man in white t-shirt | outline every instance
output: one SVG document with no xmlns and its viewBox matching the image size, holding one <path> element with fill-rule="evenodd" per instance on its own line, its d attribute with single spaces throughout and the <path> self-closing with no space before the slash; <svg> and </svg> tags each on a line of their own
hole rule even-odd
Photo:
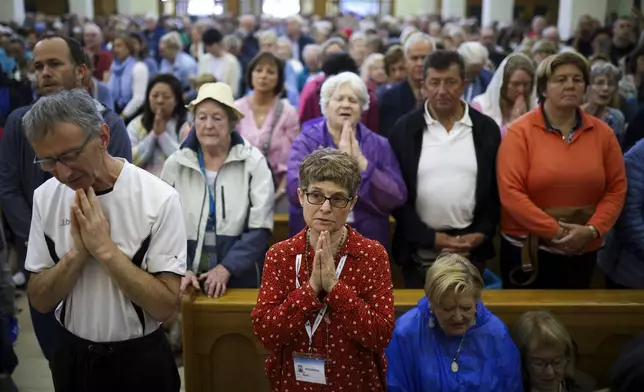
<svg viewBox="0 0 644 392">
<path fill-rule="evenodd" d="M 173 188 L 149 173 L 123 160 L 110 156 L 107 151 L 111 132 L 90 97 L 78 89 L 40 98 L 23 118 L 24 131 L 36 154 L 35 163 L 54 176 L 35 190 L 33 201 L 33 211 L 25 267 L 32 273 L 27 293 L 35 309 L 44 313 L 56 308 L 56 317 L 63 327 L 50 364 L 56 391 L 180 391 L 180 380 L 171 351 L 160 324 L 174 314 L 177 307 L 180 281 L 186 270 L 186 232 L 181 222 L 183 218 L 180 196 Z"/>
<path fill-rule="evenodd" d="M 217 29 L 212 28 L 205 31 L 202 35 L 202 40 L 204 47 L 206 53 L 200 56 L 198 63 L 198 75 L 209 74 L 213 74 L 218 81 L 223 82 L 230 86 L 233 91 L 233 97 L 238 98 L 242 95 L 239 90 L 241 78 L 241 66 L 238 59 L 233 55 L 227 52 L 222 44 L 223 36 Z"/>
</svg>

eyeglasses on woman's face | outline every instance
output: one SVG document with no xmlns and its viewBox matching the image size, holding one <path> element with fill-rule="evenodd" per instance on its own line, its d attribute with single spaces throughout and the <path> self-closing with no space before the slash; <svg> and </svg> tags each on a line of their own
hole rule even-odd
<svg viewBox="0 0 644 392">
<path fill-rule="evenodd" d="M 348 198 L 342 195 L 336 194 L 329 197 L 325 196 L 322 192 L 317 191 L 307 192 L 309 191 L 304 191 L 308 203 L 314 205 L 322 205 L 328 200 L 332 207 L 341 209 L 346 208 L 353 199 L 354 198 Z"/>
<path fill-rule="evenodd" d="M 534 357 L 529 357 L 529 363 L 530 367 L 535 371 L 539 373 L 544 372 L 550 365 L 554 371 L 560 371 L 564 369 L 568 362 L 567 356 L 565 354 L 550 358 Z"/>
</svg>

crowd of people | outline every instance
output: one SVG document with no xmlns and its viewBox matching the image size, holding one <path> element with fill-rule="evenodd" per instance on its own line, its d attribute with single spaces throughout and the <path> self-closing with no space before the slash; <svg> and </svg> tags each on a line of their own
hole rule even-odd
<svg viewBox="0 0 644 392">
<path fill-rule="evenodd" d="M 273 391 L 339 390 L 362 391 L 594 391 L 593 377 L 576 370 L 576 344 L 560 321 L 546 311 L 527 312 L 511 331 L 481 302 L 488 262 L 498 256 L 503 288 L 588 289 L 598 264 L 610 289 L 644 289 L 644 158 L 644 131 L 644 48 L 642 14 L 603 21 L 581 16 L 575 36 L 565 42 L 543 16 L 508 26 L 480 26 L 473 20 L 444 21 L 428 15 L 400 19 L 338 15 L 330 18 L 291 16 L 284 20 L 255 16 L 194 18 L 112 16 L 91 21 L 29 14 L 23 25 L 0 26 L 0 205 L 3 215 L 2 250 L 15 252 L 19 268 L 12 274 L 0 259 L 1 337 L 0 386 L 16 391 L 10 376 L 18 361 L 11 348 L 17 334 L 13 288 L 27 289 L 33 325 L 57 391 L 178 391 L 180 383 L 172 352 L 180 349 L 181 322 L 177 315 L 178 297 L 193 289 L 218 299 L 230 288 L 260 288 L 257 304 L 251 315 L 257 337 L 270 352 L 265 369 Z M 632 363 L 642 363 L 641 350 L 616 362 L 610 392 L 639 390 L 644 373 Z M 400 267 L 406 288 L 425 290 L 416 308 L 395 320 L 391 268 Z M 270 247 L 275 213 L 288 213 L 289 238 Z"/>
</svg>

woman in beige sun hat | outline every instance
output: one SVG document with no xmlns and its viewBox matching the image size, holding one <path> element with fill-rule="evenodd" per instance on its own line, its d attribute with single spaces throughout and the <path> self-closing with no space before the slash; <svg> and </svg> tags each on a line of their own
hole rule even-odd
<svg viewBox="0 0 644 392">
<path fill-rule="evenodd" d="M 274 187 L 271 172 L 263 154 L 235 131 L 236 125 L 243 116 L 235 107 L 232 90 L 226 83 L 206 83 L 199 89 L 198 96 L 187 107 L 194 116 L 194 125 L 180 149 L 166 160 L 161 177 L 179 192 L 183 200 L 185 224 L 188 235 L 188 271 L 181 284 L 182 294 L 189 285 L 209 296 L 218 297 L 224 294 L 227 288 L 259 288 L 264 256 L 267 249 L 273 226 Z"/>
</svg>

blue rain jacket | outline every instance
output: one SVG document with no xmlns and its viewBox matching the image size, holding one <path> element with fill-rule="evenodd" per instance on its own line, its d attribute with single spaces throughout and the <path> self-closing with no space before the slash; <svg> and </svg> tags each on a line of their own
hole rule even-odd
<svg viewBox="0 0 644 392">
<path fill-rule="evenodd" d="M 387 382 L 389 392 L 523 392 L 519 351 L 514 344 L 504 323 L 485 308 L 481 301 L 477 305 L 476 324 L 466 333 L 458 359 L 459 370 L 455 374 L 450 369 L 462 337 L 448 337 L 437 324 L 433 328 L 429 327 L 430 312 L 428 298 L 422 298 L 416 307 L 397 319 L 392 339 L 386 351 L 388 361 Z"/>
</svg>

